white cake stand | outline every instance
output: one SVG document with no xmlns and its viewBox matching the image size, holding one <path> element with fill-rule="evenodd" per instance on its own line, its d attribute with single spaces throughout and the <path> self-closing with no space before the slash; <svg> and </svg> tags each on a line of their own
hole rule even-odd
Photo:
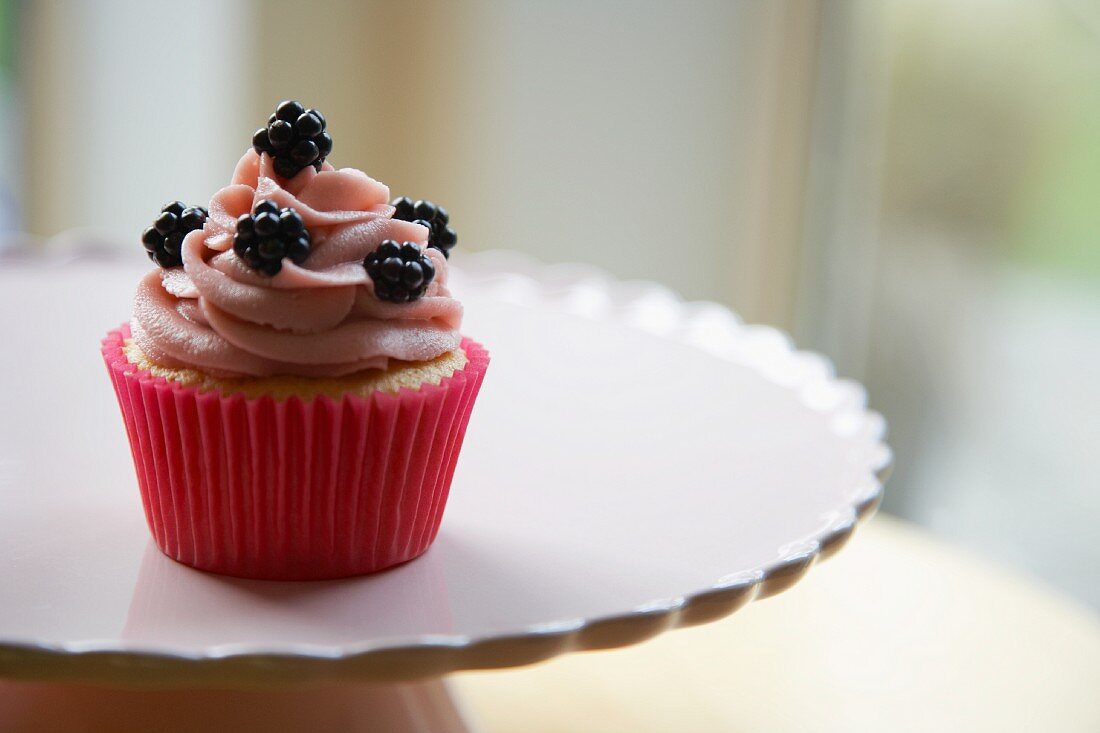
<svg viewBox="0 0 1100 733">
<path fill-rule="evenodd" d="M 504 252 L 461 257 L 453 286 L 468 307 L 465 331 L 489 346 L 494 357 L 469 431 L 440 536 L 426 556 L 383 574 L 338 582 L 283 583 L 234 579 L 193 571 L 160 556 L 147 534 L 120 418 L 97 348 L 101 335 L 124 319 L 141 265 L 97 260 L 0 262 L 3 357 L 0 366 L 0 674 L 0 730 L 61 729 L 80 719 L 84 729 L 124 730 L 142 715 L 157 715 L 157 729 L 318 730 L 330 724 L 351 731 L 369 722 L 379 730 L 463 731 L 467 726 L 439 677 L 453 671 L 529 664 L 570 651 L 604 649 L 636 643 L 668 629 L 712 621 L 794 584 L 816 560 L 834 553 L 877 505 L 890 460 L 881 417 L 867 410 L 860 386 L 836 379 L 826 359 L 793 349 L 787 337 L 770 328 L 742 325 L 730 311 L 713 303 L 687 303 L 653 284 L 614 282 L 599 272 L 576 266 L 545 267 Z"/>
</svg>

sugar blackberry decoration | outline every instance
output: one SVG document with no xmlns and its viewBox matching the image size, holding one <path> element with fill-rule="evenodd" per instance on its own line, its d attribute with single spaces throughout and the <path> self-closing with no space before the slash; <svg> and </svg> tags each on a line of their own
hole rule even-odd
<svg viewBox="0 0 1100 733">
<path fill-rule="evenodd" d="M 251 214 L 244 214 L 239 217 L 233 245 L 234 252 L 248 267 L 264 275 L 273 276 L 281 271 L 283 258 L 289 258 L 294 264 L 301 264 L 309 256 L 311 249 L 311 236 L 299 214 L 292 208 L 280 208 L 274 201 L 264 200 L 257 204 Z"/>
<path fill-rule="evenodd" d="M 435 276 L 435 269 L 431 260 L 418 245 L 412 242 L 399 243 L 395 240 L 384 240 L 376 249 L 365 258 L 364 265 L 374 284 L 375 296 L 382 300 L 397 303 L 415 301 L 424 295 L 428 286 Z"/>
<path fill-rule="evenodd" d="M 314 109 L 307 109 L 297 101 L 287 100 L 280 103 L 269 119 L 266 126 L 257 130 L 251 140 L 256 153 L 266 153 L 273 157 L 275 172 L 284 178 L 291 178 L 307 166 L 312 166 L 319 171 L 327 156 L 331 153 L 333 141 L 326 129 L 326 120 L 320 112 Z"/>
<path fill-rule="evenodd" d="M 457 236 L 455 232 L 449 225 L 449 214 L 443 207 L 426 200 L 420 200 L 414 201 L 407 197 L 400 197 L 391 202 L 395 209 L 394 218 L 419 224 L 429 228 L 429 235 L 428 246 L 439 250 L 449 259 L 449 252 L 457 244 Z"/>
<path fill-rule="evenodd" d="M 181 244 L 186 234 L 204 226 L 209 212 L 203 207 L 188 206 L 181 201 L 173 201 L 162 208 L 153 225 L 144 230 L 141 237 L 142 243 L 150 259 L 163 269 L 182 265 Z"/>
</svg>

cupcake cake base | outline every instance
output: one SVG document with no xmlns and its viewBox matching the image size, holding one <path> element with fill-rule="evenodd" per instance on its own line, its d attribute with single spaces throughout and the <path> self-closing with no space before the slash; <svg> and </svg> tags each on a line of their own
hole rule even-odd
<svg viewBox="0 0 1100 733">
<path fill-rule="evenodd" d="M 199 569 L 241 577 L 292 580 L 335 578 L 371 573 L 413 559 L 427 550 L 437 533 L 472 407 L 490 358 L 479 344 L 464 338 L 459 350 L 422 364 L 406 365 L 338 380 L 304 379 L 215 380 L 188 370 L 166 370 L 149 363 L 129 342 L 128 326 L 111 331 L 101 345 L 129 436 L 146 518 L 158 547 L 170 558 Z"/>
</svg>

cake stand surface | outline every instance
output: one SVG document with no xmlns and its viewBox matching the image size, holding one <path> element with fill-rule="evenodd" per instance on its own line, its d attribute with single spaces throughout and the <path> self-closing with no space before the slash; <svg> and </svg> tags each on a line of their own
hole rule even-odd
<svg viewBox="0 0 1100 733">
<path fill-rule="evenodd" d="M 103 333 L 125 320 L 140 266 L 96 259 L 0 262 L 0 312 L 20 315 L 3 322 L 0 378 L 0 678 L 15 680 L 0 697 L 0 729 L 16 729 L 46 715 L 94 718 L 145 705 L 165 716 L 182 689 L 210 715 L 249 704 L 291 728 L 298 715 L 340 714 L 345 726 L 390 715 L 389 730 L 462 730 L 464 723 L 438 678 L 451 671 L 525 665 L 568 652 L 631 645 L 671 628 L 708 622 L 792 585 L 815 561 L 840 549 L 859 520 L 874 512 L 891 458 L 881 417 L 866 409 L 862 387 L 836 378 L 827 359 L 793 349 L 787 337 L 768 327 L 742 325 L 725 307 L 685 302 L 654 284 L 616 282 L 596 270 L 577 266 L 546 266 L 498 251 L 458 258 L 452 287 L 467 306 L 464 331 L 488 346 L 493 360 L 471 422 L 440 535 L 426 556 L 393 570 L 364 578 L 306 583 L 251 581 L 206 574 L 177 564 L 158 553 L 145 526 L 122 424 L 97 346 Z M 103 729 L 129 730 L 116 719 Z"/>
</svg>

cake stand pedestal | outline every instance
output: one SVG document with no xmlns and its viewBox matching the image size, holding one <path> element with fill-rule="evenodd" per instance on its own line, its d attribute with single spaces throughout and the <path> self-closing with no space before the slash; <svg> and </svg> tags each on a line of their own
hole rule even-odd
<svg viewBox="0 0 1100 733">
<path fill-rule="evenodd" d="M 440 537 L 424 557 L 378 575 L 337 581 L 284 583 L 229 578 L 190 570 L 160 555 L 147 536 L 118 410 L 98 354 L 98 338 L 125 317 L 138 269 L 105 261 L 6 263 L 0 270 L 0 309 L 40 316 L 3 322 L 0 338 L 34 358 L 0 360 L 0 558 L 0 680 L 0 730 L 316 730 L 458 731 L 470 728 L 441 679 L 451 671 L 525 665 L 570 652 L 632 645 L 669 629 L 708 622 L 792 585 L 818 560 L 837 551 L 878 504 L 890 459 L 881 418 L 866 409 L 864 391 L 836 377 L 826 359 L 797 350 L 775 329 L 744 325 L 721 305 L 685 302 L 654 284 L 616 282 L 586 267 L 547 267 L 500 252 L 458 258 L 453 285 L 468 307 L 464 330 L 489 346 L 494 357 L 467 436 Z"/>
<path fill-rule="evenodd" d="M 198 731 L 246 733 L 315 733 L 319 731 L 405 733 L 462 733 L 478 729 L 460 710 L 446 683 L 438 679 L 422 682 L 371 685 L 349 684 L 313 689 L 246 690 L 176 689 L 156 690 L 49 683 L 0 683 L 0 728 L 7 733 L 77 732 L 82 733 L 194 733 Z"/>
</svg>

